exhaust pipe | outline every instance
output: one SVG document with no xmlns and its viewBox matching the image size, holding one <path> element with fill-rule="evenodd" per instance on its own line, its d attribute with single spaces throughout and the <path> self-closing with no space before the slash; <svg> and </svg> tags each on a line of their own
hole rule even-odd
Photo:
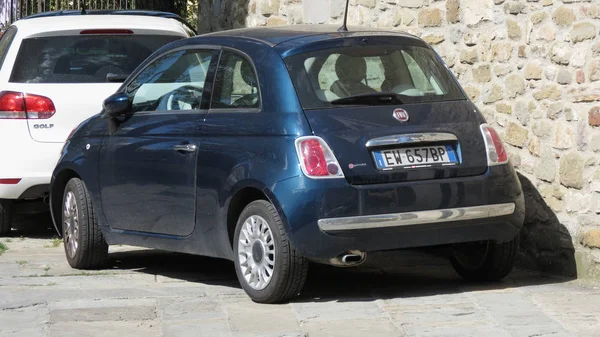
<svg viewBox="0 0 600 337">
<path fill-rule="evenodd" d="M 334 258 L 330 259 L 330 264 L 334 266 L 341 267 L 352 267 L 357 266 L 361 264 L 366 260 L 367 254 L 366 252 L 362 252 L 357 250 L 351 250 L 340 255 Z"/>
</svg>

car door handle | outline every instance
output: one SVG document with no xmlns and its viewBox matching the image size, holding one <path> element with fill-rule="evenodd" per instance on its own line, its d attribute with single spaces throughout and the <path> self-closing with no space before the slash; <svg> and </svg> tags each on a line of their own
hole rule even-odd
<svg viewBox="0 0 600 337">
<path fill-rule="evenodd" d="M 179 145 L 175 145 L 173 148 L 174 151 L 183 152 L 194 152 L 197 150 L 197 146 L 194 144 L 181 144 Z"/>
</svg>

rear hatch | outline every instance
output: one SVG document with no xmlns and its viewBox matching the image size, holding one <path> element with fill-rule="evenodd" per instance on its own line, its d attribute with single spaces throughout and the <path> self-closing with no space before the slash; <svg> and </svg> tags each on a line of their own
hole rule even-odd
<svg viewBox="0 0 600 337">
<path fill-rule="evenodd" d="M 24 93 L 35 98 L 26 102 L 34 104 L 38 103 L 44 107 L 54 107 L 55 112 L 49 111 L 41 111 L 31 114 L 31 106 L 26 106 L 30 134 L 33 139 L 40 142 L 64 142 L 70 131 L 85 119 L 100 112 L 102 108 L 102 102 L 119 88 L 121 82 L 150 54 L 165 44 L 185 37 L 178 33 L 165 31 L 163 35 L 157 35 L 156 29 L 151 31 L 124 29 L 88 29 L 84 30 L 52 32 L 24 39 L 21 44 L 10 79 L 11 90 Z M 115 83 L 113 78 L 120 78 Z"/>
<path fill-rule="evenodd" d="M 314 134 L 325 140 L 334 153 L 348 181 L 353 184 L 369 184 L 459 177 L 483 174 L 487 169 L 487 160 L 485 144 L 480 129 L 481 119 L 469 101 L 443 102 L 401 105 L 410 118 L 407 122 L 402 123 L 393 116 L 397 106 L 376 106 L 304 111 L 307 117 Z"/>
<path fill-rule="evenodd" d="M 448 69 L 434 51 L 420 39 L 401 35 L 351 34 L 328 42 L 329 49 L 322 43 L 309 44 L 294 54 L 295 50 L 287 51 L 286 63 L 300 101 L 314 134 L 326 141 L 336 157 L 347 180 L 353 184 L 367 184 L 412 181 L 479 175 L 487 171 L 487 155 L 485 142 L 480 129 L 484 119 L 465 95 Z"/>
</svg>

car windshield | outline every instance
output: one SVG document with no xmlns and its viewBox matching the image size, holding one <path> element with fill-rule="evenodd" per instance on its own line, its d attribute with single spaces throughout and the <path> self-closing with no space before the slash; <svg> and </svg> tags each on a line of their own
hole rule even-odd
<svg viewBox="0 0 600 337">
<path fill-rule="evenodd" d="M 98 83 L 107 82 L 107 75 L 110 73 L 118 75 L 128 75 L 147 57 L 156 50 L 166 44 L 181 38 L 177 36 L 121 35 L 79 35 L 77 36 L 43 37 L 24 39 L 21 45 L 11 77 L 11 82 L 24 83 Z"/>
<path fill-rule="evenodd" d="M 346 47 L 327 49 L 290 56 L 285 61 L 304 109 L 318 109 L 334 107 L 342 105 L 374 105 L 431 102 L 466 99 L 446 68 L 438 59 L 432 50 L 424 47 L 408 45 L 396 45 L 374 46 Z"/>
</svg>

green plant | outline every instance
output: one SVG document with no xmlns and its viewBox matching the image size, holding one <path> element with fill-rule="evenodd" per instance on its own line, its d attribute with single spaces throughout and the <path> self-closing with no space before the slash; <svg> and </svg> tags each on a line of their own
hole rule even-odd
<svg viewBox="0 0 600 337">
<path fill-rule="evenodd" d="M 17 260 L 19 261 L 14 261 L 21 266 L 22 266 L 28 263 L 28 261 L 24 260 Z"/>
<path fill-rule="evenodd" d="M 53 239 L 52 246 L 52 247 L 56 247 L 60 246 L 63 242 L 63 239 L 59 238 L 60 237 L 56 237 Z"/>
<path fill-rule="evenodd" d="M 6 241 L 4 242 L 8 243 L 12 242 L 12 239 L 8 238 L 4 240 Z"/>
<path fill-rule="evenodd" d="M 2 243 L 0 243 L 0 257 L 7 249 L 8 251 L 8 247 Z"/>
</svg>

